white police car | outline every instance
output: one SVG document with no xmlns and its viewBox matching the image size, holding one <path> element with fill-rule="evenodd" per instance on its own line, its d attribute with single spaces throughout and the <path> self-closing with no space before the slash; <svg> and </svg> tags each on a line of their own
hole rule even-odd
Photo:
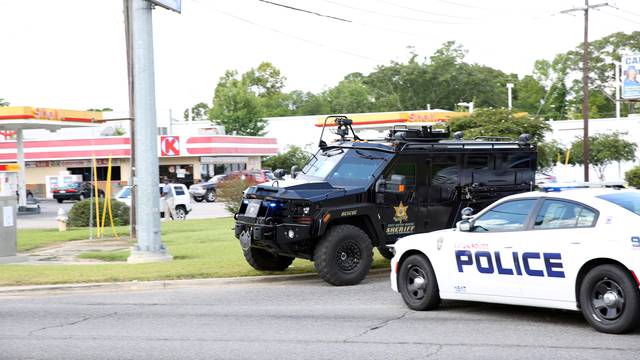
<svg viewBox="0 0 640 360">
<path fill-rule="evenodd" d="M 391 283 L 394 290 L 399 291 L 408 307 L 415 310 L 436 309 L 441 299 L 451 299 L 575 310 L 581 310 L 587 321 L 598 331 L 610 333 L 622 333 L 634 330 L 640 323 L 640 203 L 640 191 L 603 188 L 566 190 L 557 188 L 558 192 L 531 192 L 505 197 L 473 217 L 466 208 L 467 219 L 459 222 L 456 228 L 408 236 L 395 243 L 395 255 L 391 262 Z"/>
</svg>

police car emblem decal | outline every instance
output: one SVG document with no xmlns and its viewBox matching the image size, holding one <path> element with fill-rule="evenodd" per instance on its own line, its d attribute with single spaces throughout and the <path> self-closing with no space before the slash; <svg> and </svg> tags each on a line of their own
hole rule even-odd
<svg viewBox="0 0 640 360">
<path fill-rule="evenodd" d="M 399 222 L 407 221 L 408 220 L 407 209 L 408 207 L 404 205 L 401 200 L 399 205 L 396 207 L 394 207 L 395 212 L 394 221 Z"/>
</svg>

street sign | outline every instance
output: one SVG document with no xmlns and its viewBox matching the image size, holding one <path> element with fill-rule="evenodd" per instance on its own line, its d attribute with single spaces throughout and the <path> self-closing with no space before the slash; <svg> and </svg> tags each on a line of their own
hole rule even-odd
<svg viewBox="0 0 640 360">
<path fill-rule="evenodd" d="M 150 2 L 155 5 L 162 7 L 166 9 L 181 13 L 181 0 L 147 0 Z"/>
</svg>

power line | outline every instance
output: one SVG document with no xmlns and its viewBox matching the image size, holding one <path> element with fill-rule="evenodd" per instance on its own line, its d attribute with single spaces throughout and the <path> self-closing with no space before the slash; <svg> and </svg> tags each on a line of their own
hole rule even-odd
<svg viewBox="0 0 640 360">
<path fill-rule="evenodd" d="M 385 17 L 398 18 L 396 19 L 406 20 L 424 23 L 430 23 L 452 25 L 462 25 L 465 23 L 457 22 L 451 22 L 438 20 L 424 19 L 403 16 L 399 15 L 395 15 L 357 7 L 352 6 L 340 3 L 330 0 L 320 0 L 337 6 L 372 14 Z"/>
<path fill-rule="evenodd" d="M 306 13 L 322 17 L 324 17 L 340 21 L 347 22 L 352 22 L 351 20 L 323 14 L 308 10 L 291 6 L 270 1 L 266 0 L 257 0 L 259 1 L 268 4 L 292 10 Z"/>
<path fill-rule="evenodd" d="M 384 60 L 377 59 L 369 57 L 334 47 L 311 40 L 304 38 L 279 30 L 278 29 L 260 24 L 247 19 L 213 7 L 208 7 L 212 10 L 245 23 L 277 33 L 297 40 L 306 43 L 316 46 L 336 51 L 350 56 L 355 57 L 373 62 L 377 64 L 385 62 Z M 205 4 L 202 1 L 196 1 L 201 4 Z"/>
<path fill-rule="evenodd" d="M 446 14 L 432 12 L 424 10 L 406 6 L 400 5 L 390 1 L 382 0 L 376 0 L 378 1 L 389 5 L 407 10 L 413 11 L 429 15 L 458 19 L 471 20 L 475 20 L 475 18 L 466 17 Z"/>
</svg>

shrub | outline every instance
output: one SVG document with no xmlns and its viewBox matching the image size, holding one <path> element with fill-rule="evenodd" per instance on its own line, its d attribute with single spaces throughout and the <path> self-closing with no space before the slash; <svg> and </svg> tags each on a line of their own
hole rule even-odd
<svg viewBox="0 0 640 360">
<path fill-rule="evenodd" d="M 88 199 L 75 203 L 69 212 L 68 217 L 68 225 L 71 227 L 88 227 L 90 222 L 91 206 L 93 206 L 93 215 L 94 219 L 93 223 L 94 227 L 96 223 L 95 218 L 95 199 Z M 129 225 L 130 215 L 130 209 L 126 204 L 112 199 L 111 204 L 114 226 Z M 102 212 L 104 205 L 104 199 L 99 199 L 100 219 L 102 218 Z M 108 213 L 107 214 L 107 218 L 104 225 L 109 224 Z"/>
<path fill-rule="evenodd" d="M 255 181 L 248 179 L 242 179 L 238 177 L 233 177 L 235 178 L 228 179 L 218 184 L 216 191 L 218 200 L 224 203 L 227 210 L 235 215 L 239 210 L 242 199 L 244 190 L 251 186 L 255 185 Z"/>
<path fill-rule="evenodd" d="M 631 186 L 636 188 L 640 188 L 640 166 L 636 166 L 625 173 L 625 181 Z"/>
</svg>

